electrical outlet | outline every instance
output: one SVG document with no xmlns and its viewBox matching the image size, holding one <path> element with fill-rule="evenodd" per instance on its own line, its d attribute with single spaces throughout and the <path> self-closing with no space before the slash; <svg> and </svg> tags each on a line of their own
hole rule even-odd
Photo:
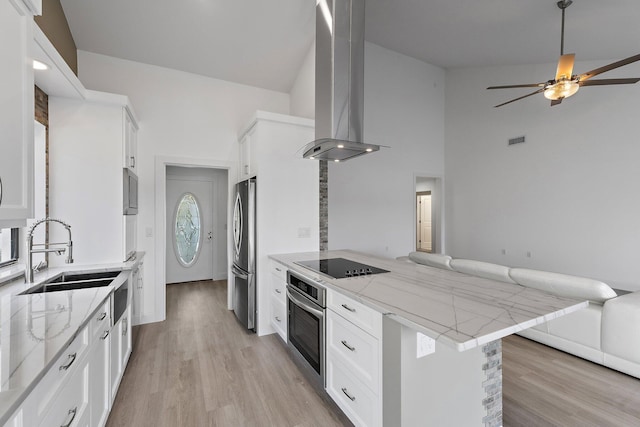
<svg viewBox="0 0 640 427">
<path fill-rule="evenodd" d="M 435 340 L 419 332 L 416 333 L 417 341 L 417 352 L 416 357 L 421 358 L 435 352 Z"/>
</svg>

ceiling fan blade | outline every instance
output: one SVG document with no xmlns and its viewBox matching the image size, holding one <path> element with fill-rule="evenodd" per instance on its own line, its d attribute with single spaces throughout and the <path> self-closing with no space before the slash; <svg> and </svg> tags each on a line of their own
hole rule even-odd
<svg viewBox="0 0 640 427">
<path fill-rule="evenodd" d="M 583 82 L 597 75 L 614 69 L 640 60 L 640 54 L 630 57 L 607 65 L 587 72 L 580 75 L 578 77 L 581 82 Z"/>
<path fill-rule="evenodd" d="M 640 79 L 640 78 L 620 78 L 616 79 L 600 79 L 596 80 L 580 81 L 579 84 L 581 86 L 591 86 L 608 85 L 631 84 L 637 83 Z"/>
<path fill-rule="evenodd" d="M 564 54 L 559 58 L 555 80 L 557 81 L 563 79 L 561 78 L 567 79 L 571 79 L 575 60 L 575 54 Z"/>
<path fill-rule="evenodd" d="M 537 87 L 544 87 L 546 83 L 537 83 L 535 84 L 525 84 L 513 85 L 495 86 L 487 87 L 487 89 L 501 89 L 516 88 Z"/>
<path fill-rule="evenodd" d="M 565 98 L 561 98 L 556 100 L 551 100 L 551 101 L 550 105 L 552 106 L 559 105 L 562 101 Z"/>
<path fill-rule="evenodd" d="M 541 89 L 523 96 L 516 98 L 506 102 L 502 103 L 498 105 L 494 106 L 494 108 L 497 108 L 505 105 L 522 99 L 536 94 L 540 93 L 544 91 L 544 88 L 541 88 Z"/>
</svg>

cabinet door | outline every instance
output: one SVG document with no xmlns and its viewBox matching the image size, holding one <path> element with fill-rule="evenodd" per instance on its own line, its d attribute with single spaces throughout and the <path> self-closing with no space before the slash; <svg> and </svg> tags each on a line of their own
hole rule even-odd
<svg viewBox="0 0 640 427">
<path fill-rule="evenodd" d="M 34 111 L 34 84 L 33 71 L 30 56 L 30 48 L 32 41 L 32 33 L 33 17 L 27 14 L 25 10 L 18 11 L 12 1 L 1 1 L 0 6 L 0 57 L 3 65 L 0 69 L 0 136 L 0 225 L 10 225 L 9 220 L 18 220 L 12 224 L 19 224 L 33 215 L 33 159 L 34 131 L 33 127 Z"/>
<path fill-rule="evenodd" d="M 110 397 L 111 403 L 115 399 L 123 369 L 121 356 L 122 342 L 121 338 L 122 334 L 122 328 L 124 317 L 123 317 L 111 328 L 110 339 Z"/>
<path fill-rule="evenodd" d="M 123 109 L 123 141 L 124 145 L 123 150 L 123 166 L 135 171 L 137 170 L 137 128 L 132 118 L 125 107 Z"/>
<path fill-rule="evenodd" d="M 108 328 L 102 328 L 95 340 L 92 346 L 89 358 L 89 367 L 90 365 L 89 378 L 90 425 L 96 427 L 101 427 L 105 425 L 109 414 L 110 404 L 110 385 L 109 378 L 110 359 L 109 336 L 110 332 Z"/>
<path fill-rule="evenodd" d="M 239 142 L 239 171 L 238 182 L 249 178 L 255 175 L 255 165 L 252 158 L 252 136 L 251 132 L 245 135 Z"/>
<path fill-rule="evenodd" d="M 141 263 L 132 275 L 133 296 L 132 321 L 132 325 L 141 323 L 144 309 L 144 283 L 143 264 Z"/>
</svg>

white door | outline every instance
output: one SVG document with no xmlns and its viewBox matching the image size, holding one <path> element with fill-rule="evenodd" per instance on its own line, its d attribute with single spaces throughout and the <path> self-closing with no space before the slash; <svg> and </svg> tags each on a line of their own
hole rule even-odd
<svg viewBox="0 0 640 427">
<path fill-rule="evenodd" d="M 167 177 L 167 217 L 166 283 L 174 283 L 213 279 L 213 266 L 214 262 L 213 243 L 213 182 L 183 179 L 172 179 Z"/>
<path fill-rule="evenodd" d="M 417 196 L 417 217 L 418 221 L 417 228 L 417 250 L 419 251 L 432 252 L 432 211 L 431 194 L 419 194 Z"/>
</svg>

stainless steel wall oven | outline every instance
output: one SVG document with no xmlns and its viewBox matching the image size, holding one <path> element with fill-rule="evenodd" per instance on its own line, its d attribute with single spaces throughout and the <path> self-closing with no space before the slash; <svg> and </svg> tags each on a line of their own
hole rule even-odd
<svg viewBox="0 0 640 427">
<path fill-rule="evenodd" d="M 325 288 L 316 282 L 296 273 L 288 271 L 287 275 L 288 317 L 288 341 L 290 350 L 303 369 L 307 371 L 318 386 L 324 389 L 325 375 Z"/>
</svg>

